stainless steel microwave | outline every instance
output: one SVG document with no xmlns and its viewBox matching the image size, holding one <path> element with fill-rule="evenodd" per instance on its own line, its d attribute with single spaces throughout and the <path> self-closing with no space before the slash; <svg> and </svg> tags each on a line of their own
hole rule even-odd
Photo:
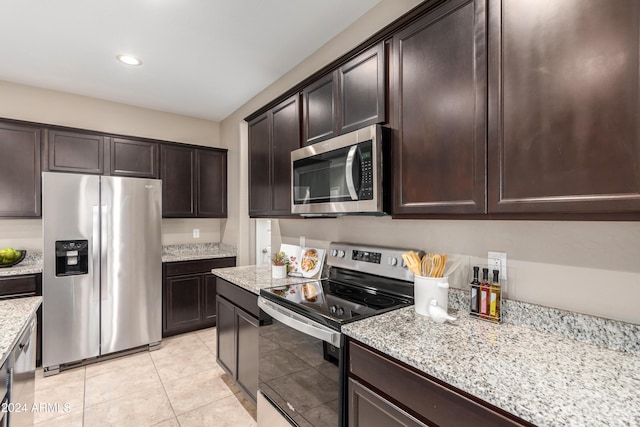
<svg viewBox="0 0 640 427">
<path fill-rule="evenodd" d="M 379 125 L 373 125 L 330 139 L 291 152 L 292 184 L 292 213 L 311 216 L 318 215 L 365 214 L 384 214 L 383 194 L 383 128 Z"/>
</svg>

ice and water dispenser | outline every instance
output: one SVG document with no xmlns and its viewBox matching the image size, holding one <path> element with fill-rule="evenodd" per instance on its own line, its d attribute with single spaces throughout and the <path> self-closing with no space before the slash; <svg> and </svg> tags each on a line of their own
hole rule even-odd
<svg viewBox="0 0 640 427">
<path fill-rule="evenodd" d="M 56 263 L 56 276 L 59 277 L 64 276 L 88 274 L 88 240 L 69 240 L 65 241 L 55 241 Z"/>
</svg>

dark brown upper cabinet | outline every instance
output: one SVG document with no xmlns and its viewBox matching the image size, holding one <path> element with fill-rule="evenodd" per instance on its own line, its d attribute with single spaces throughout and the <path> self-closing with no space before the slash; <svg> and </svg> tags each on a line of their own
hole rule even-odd
<svg viewBox="0 0 640 427">
<path fill-rule="evenodd" d="M 48 159 L 48 170 L 60 172 L 72 172 L 88 174 L 96 174 L 101 175 L 105 173 L 105 149 L 108 150 L 108 146 L 105 146 L 105 136 L 98 134 L 85 133 L 59 130 L 47 130 Z"/>
<path fill-rule="evenodd" d="M 329 74 L 322 77 L 303 89 L 303 137 L 304 145 L 310 145 L 332 137 L 377 123 L 386 122 L 385 91 L 386 86 L 384 44 L 381 42 L 359 54 Z"/>
<path fill-rule="evenodd" d="M 392 42 L 391 89 L 393 94 L 394 166 L 394 216 L 441 214 L 468 214 L 485 213 L 486 164 L 486 80 L 487 60 L 485 44 L 486 36 L 485 1 L 452 0 L 433 10 L 394 36 Z"/>
<path fill-rule="evenodd" d="M 196 149 L 196 155 L 197 177 L 196 181 L 197 191 L 197 217 L 227 217 L 227 155 L 226 151 L 220 150 L 210 150 Z"/>
<path fill-rule="evenodd" d="M 0 217 L 41 217 L 41 128 L 4 123 L 0 122 L 0 173 Z"/>
<path fill-rule="evenodd" d="M 271 156 L 270 131 L 270 112 L 266 112 L 253 120 L 248 125 L 248 150 L 249 192 L 249 214 L 251 217 L 262 216 L 270 216 L 271 209 L 270 204 L 271 197 L 270 194 L 271 188 L 270 183 L 271 171 L 270 160 Z"/>
<path fill-rule="evenodd" d="M 249 212 L 251 217 L 266 217 L 285 216 L 291 214 L 291 152 L 300 147 L 300 111 L 299 96 L 295 95 L 281 103 L 249 123 Z"/>
<path fill-rule="evenodd" d="M 114 137 L 110 139 L 110 174 L 116 176 L 122 176 L 146 178 L 159 178 L 159 144 L 155 142 L 142 141 L 138 140 Z"/>
<path fill-rule="evenodd" d="M 489 212 L 506 213 L 598 213 L 640 211 L 640 102 L 639 91 L 640 14 L 637 2 L 582 0 L 543 2 L 532 0 L 516 2 L 489 0 L 489 156 Z"/>
<path fill-rule="evenodd" d="M 339 100 L 339 126 L 338 133 L 343 134 L 373 124 L 386 122 L 385 95 L 385 68 L 384 43 L 378 44 L 357 56 L 339 68 L 337 72 Z"/>
<path fill-rule="evenodd" d="M 163 181 L 163 200 L 162 204 L 163 208 L 163 217 L 196 217 L 196 206 L 195 199 L 196 195 L 194 182 L 196 169 L 195 160 L 195 151 L 193 148 L 170 144 L 161 144 L 161 177 Z"/>
<path fill-rule="evenodd" d="M 337 135 L 337 86 L 336 77 L 337 73 L 334 72 L 324 76 L 304 89 L 302 93 L 303 97 L 303 113 L 304 145 L 310 145 Z"/>
<path fill-rule="evenodd" d="M 227 167 L 227 157 L 226 150 L 214 149 L 202 149 L 174 144 L 161 144 L 161 177 L 163 181 L 163 217 L 226 217 L 227 213 L 226 181 Z"/>
</svg>

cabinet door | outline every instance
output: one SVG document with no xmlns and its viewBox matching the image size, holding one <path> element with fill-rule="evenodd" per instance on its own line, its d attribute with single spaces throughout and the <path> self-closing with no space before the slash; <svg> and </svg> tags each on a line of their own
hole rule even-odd
<svg viewBox="0 0 640 427">
<path fill-rule="evenodd" d="M 356 381 L 349 379 L 348 384 L 348 391 L 349 399 L 348 403 L 349 423 L 349 427 L 423 427 L 427 426 L 397 406 L 368 389 L 364 387 Z"/>
<path fill-rule="evenodd" d="M 113 137 L 110 141 L 111 150 L 110 153 L 110 174 L 116 176 L 125 176 L 147 178 L 159 178 L 159 144 L 153 142 L 133 140 Z"/>
<path fill-rule="evenodd" d="M 489 212 L 616 212 L 640 210 L 640 109 L 639 86 L 640 16 L 638 2 L 583 0 L 540 2 L 535 0 L 507 1 L 490 0 L 489 47 L 491 60 L 489 76 Z"/>
<path fill-rule="evenodd" d="M 310 145 L 327 139 L 336 135 L 336 112 L 337 102 L 336 103 L 337 94 L 335 72 L 322 77 L 318 80 L 307 87 L 303 89 L 303 145 Z"/>
<path fill-rule="evenodd" d="M 339 115 L 339 134 L 345 133 L 373 124 L 386 122 L 385 95 L 385 75 L 384 44 L 381 42 L 375 46 L 359 55 L 338 69 L 339 105 L 338 111 Z"/>
<path fill-rule="evenodd" d="M 200 149 L 196 150 L 197 162 L 197 217 L 210 217 L 223 218 L 227 216 L 227 152 L 219 150 L 205 150 Z"/>
<path fill-rule="evenodd" d="M 270 137 L 269 114 L 265 114 L 253 120 L 248 126 L 249 186 L 249 212 L 250 216 L 269 216 L 271 208 L 270 204 L 271 196 L 270 176 L 271 172 L 270 159 Z"/>
<path fill-rule="evenodd" d="M 299 96 L 295 95 L 272 109 L 271 162 L 271 173 L 272 179 L 271 192 L 271 212 L 273 216 L 291 215 L 291 151 L 300 148 L 300 113 Z"/>
<path fill-rule="evenodd" d="M 165 331 L 190 330 L 199 325 L 202 317 L 202 285 L 203 275 L 193 275 L 191 276 L 181 276 L 165 278 L 165 300 L 166 320 Z"/>
<path fill-rule="evenodd" d="M 223 298 L 217 295 L 216 300 L 217 323 L 216 330 L 216 342 L 217 346 L 216 357 L 217 363 L 229 374 L 231 378 L 235 379 L 237 370 L 236 357 L 236 317 L 234 305 Z"/>
<path fill-rule="evenodd" d="M 34 128 L 4 123 L 0 123 L 0 174 L 0 217 L 41 217 L 41 130 Z"/>
<path fill-rule="evenodd" d="M 257 397 L 258 379 L 258 347 L 259 337 L 258 330 L 259 324 L 257 319 L 239 308 L 235 306 L 237 327 L 237 346 L 236 350 L 237 358 L 237 382 L 249 395 L 255 403 Z"/>
<path fill-rule="evenodd" d="M 191 148 L 178 146 L 174 146 L 167 144 L 161 144 L 161 177 L 163 181 L 163 217 L 192 217 L 196 216 L 194 180 L 195 176 L 195 150 Z"/>
<path fill-rule="evenodd" d="M 74 172 L 88 174 L 104 174 L 104 165 L 105 137 L 101 135 L 53 130 L 48 130 L 48 158 L 49 162 L 48 167 L 49 171 L 70 172 Z"/>
<path fill-rule="evenodd" d="M 202 328 L 216 325 L 216 277 L 211 273 L 203 275 L 203 293 L 204 291 L 203 300 L 203 323 Z"/>
<path fill-rule="evenodd" d="M 454 0 L 442 5 L 393 37 L 392 90 L 394 94 L 394 159 L 394 215 L 408 214 L 485 213 L 486 113 L 486 82 L 485 15 L 484 1 Z"/>
</svg>

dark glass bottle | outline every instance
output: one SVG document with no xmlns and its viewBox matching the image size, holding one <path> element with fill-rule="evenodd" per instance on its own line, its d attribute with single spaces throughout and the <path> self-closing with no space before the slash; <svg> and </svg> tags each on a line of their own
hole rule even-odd
<svg viewBox="0 0 640 427">
<path fill-rule="evenodd" d="M 471 288 L 470 293 L 470 312 L 477 314 L 479 311 L 479 284 L 480 286 L 479 277 L 479 267 L 474 265 L 473 270 L 473 279 L 470 283 Z"/>
</svg>

